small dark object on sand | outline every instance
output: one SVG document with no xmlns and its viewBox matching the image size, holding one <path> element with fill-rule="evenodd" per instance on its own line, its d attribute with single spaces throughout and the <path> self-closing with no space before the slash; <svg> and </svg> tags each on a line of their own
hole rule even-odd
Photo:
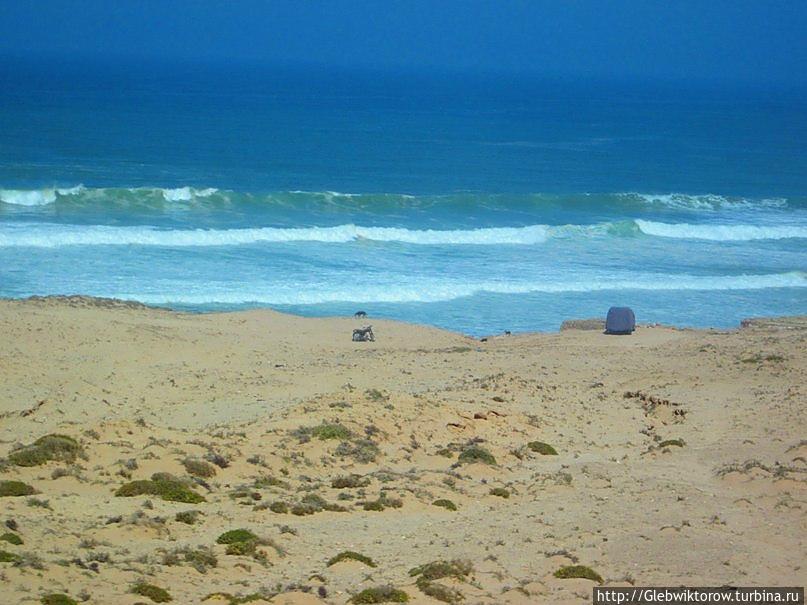
<svg viewBox="0 0 807 605">
<path fill-rule="evenodd" d="M 355 342 L 373 341 L 375 340 L 374 335 L 372 330 L 372 326 L 366 326 L 366 327 L 353 330 L 352 340 Z"/>
<path fill-rule="evenodd" d="M 486 337 L 482 337 L 484 338 L 480 338 L 480 342 L 487 342 L 488 340 L 488 338 Z"/>
<path fill-rule="evenodd" d="M 504 333 L 505 336 L 509 336 L 511 335 L 511 331 L 509 330 L 505 330 Z"/>
<path fill-rule="evenodd" d="M 367 317 L 367 313 L 364 311 L 357 311 L 354 315 L 355 318 L 363 318 Z"/>
<path fill-rule="evenodd" d="M 635 329 L 635 316 L 633 310 L 627 307 L 611 307 L 608 312 L 606 320 L 605 333 L 615 335 L 628 335 L 633 333 Z"/>
</svg>

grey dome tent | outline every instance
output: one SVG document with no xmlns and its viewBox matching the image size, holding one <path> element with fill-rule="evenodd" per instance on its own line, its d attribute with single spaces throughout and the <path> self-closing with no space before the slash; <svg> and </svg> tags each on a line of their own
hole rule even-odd
<svg viewBox="0 0 807 605">
<path fill-rule="evenodd" d="M 611 307 L 607 313 L 605 333 L 615 335 L 630 335 L 635 329 L 635 316 L 633 310 L 627 307 Z"/>
</svg>

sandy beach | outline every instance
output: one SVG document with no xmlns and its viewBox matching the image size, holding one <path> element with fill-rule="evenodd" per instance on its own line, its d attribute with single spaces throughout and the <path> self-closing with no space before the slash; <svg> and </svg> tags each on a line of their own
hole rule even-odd
<svg viewBox="0 0 807 605">
<path fill-rule="evenodd" d="M 184 314 L 113 301 L 79 298 L 0 302 L 0 483 L 0 489 L 19 495 L 0 496 L 0 602 L 37 604 L 44 595 L 61 592 L 91 604 L 180 603 L 323 603 L 372 602 L 374 588 L 406 593 L 410 603 L 589 603 L 594 585 L 804 585 L 807 526 L 807 414 L 807 318 L 760 320 L 741 329 L 717 331 L 641 326 L 633 336 L 613 337 L 592 329 L 492 337 L 484 341 L 432 328 L 370 318 L 376 342 L 351 342 L 351 331 L 365 321 L 351 318 L 307 319 L 264 310 L 215 314 Z M 595 579 L 555 577 L 566 567 Z"/>
</svg>

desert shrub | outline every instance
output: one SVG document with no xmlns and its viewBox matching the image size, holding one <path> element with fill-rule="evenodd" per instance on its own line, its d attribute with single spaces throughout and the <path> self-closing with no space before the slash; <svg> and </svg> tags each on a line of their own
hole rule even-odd
<svg viewBox="0 0 807 605">
<path fill-rule="evenodd" d="M 355 595 L 351 598 L 350 602 L 359 605 L 386 603 L 401 603 L 408 602 L 409 598 L 407 594 L 403 591 L 389 586 L 381 586 L 366 589 Z"/>
<path fill-rule="evenodd" d="M 287 503 L 280 501 L 275 501 L 269 505 L 269 509 L 273 512 L 280 514 L 285 514 L 289 512 L 289 507 Z"/>
<path fill-rule="evenodd" d="M 482 463 L 490 465 L 496 465 L 496 458 L 487 450 L 477 445 L 473 445 L 464 449 L 459 456 L 458 461 L 463 464 L 476 463 Z"/>
<path fill-rule="evenodd" d="M 529 449 L 534 452 L 543 455 L 557 455 L 557 452 L 554 447 L 546 443 L 539 441 L 532 441 L 527 444 Z"/>
<path fill-rule="evenodd" d="M 292 486 L 288 483 L 272 476 L 265 476 L 259 478 L 255 480 L 253 485 L 255 488 L 259 488 L 276 487 L 288 490 Z"/>
<path fill-rule="evenodd" d="M 388 508 L 401 508 L 403 505 L 403 501 L 398 498 L 391 498 L 384 493 L 382 493 L 378 499 L 374 501 L 368 501 L 363 504 L 363 509 L 367 511 L 382 511 Z"/>
<path fill-rule="evenodd" d="M 473 566 L 469 561 L 457 559 L 450 561 L 435 561 L 414 568 L 409 571 L 409 575 L 413 577 L 418 577 L 428 581 L 433 581 L 448 577 L 460 580 L 465 580 L 469 574 L 473 573 Z"/>
<path fill-rule="evenodd" d="M 442 448 L 436 451 L 436 455 L 437 455 L 448 458 L 452 458 L 454 457 L 454 453 L 451 449 L 447 448 Z"/>
<path fill-rule="evenodd" d="M 464 598 L 461 592 L 453 588 L 448 587 L 438 583 L 423 580 L 419 580 L 416 584 L 421 592 L 439 601 L 453 605 L 461 602 Z"/>
<path fill-rule="evenodd" d="M 0 550 L 0 563 L 12 562 L 13 563 L 20 561 L 20 557 L 13 553 L 7 552 L 9 551 Z"/>
<path fill-rule="evenodd" d="M 138 480 L 122 485 L 114 494 L 120 497 L 132 497 L 142 495 L 153 495 L 161 497 L 163 500 L 193 504 L 205 502 L 205 498 L 191 489 L 187 484 L 167 473 L 155 473 L 150 480 Z"/>
<path fill-rule="evenodd" d="M 210 462 L 223 469 L 229 467 L 229 461 L 223 456 L 215 452 L 210 451 L 204 456 L 206 460 Z"/>
<path fill-rule="evenodd" d="M 241 528 L 241 529 L 230 530 L 220 535 L 216 541 L 219 544 L 230 544 L 248 542 L 257 542 L 259 537 L 250 530 Z"/>
<path fill-rule="evenodd" d="M 50 505 L 49 500 L 42 499 L 34 497 L 27 498 L 26 504 L 31 507 L 38 507 L 42 508 L 51 509 Z"/>
<path fill-rule="evenodd" d="M 192 510 L 187 511 L 183 511 L 176 513 L 175 518 L 176 521 L 190 525 L 193 525 L 197 522 L 200 515 L 200 511 Z"/>
<path fill-rule="evenodd" d="M 375 461 L 380 453 L 380 451 L 376 443 L 368 439 L 358 439 L 352 442 L 350 441 L 344 441 L 336 448 L 335 452 L 336 456 L 353 458 L 357 463 L 366 464 Z"/>
<path fill-rule="evenodd" d="M 79 443 L 71 437 L 55 434 L 50 434 L 37 439 L 34 443 L 15 450 L 9 454 L 8 459 L 11 463 L 20 466 L 28 467 L 42 465 L 49 461 L 58 461 L 72 464 L 83 452 Z"/>
<path fill-rule="evenodd" d="M 344 551 L 330 559 L 327 563 L 328 568 L 344 560 L 354 560 L 362 563 L 370 567 L 375 568 L 376 564 L 371 558 L 354 551 Z"/>
<path fill-rule="evenodd" d="M 316 437 L 321 440 L 327 440 L 334 439 L 343 440 L 348 439 L 352 436 L 352 432 L 346 427 L 338 423 L 324 423 L 311 429 L 311 433 L 313 437 Z"/>
<path fill-rule="evenodd" d="M 218 562 L 216 557 L 209 548 L 200 547 L 198 548 L 185 550 L 183 553 L 185 561 L 201 573 L 206 573 L 208 569 L 217 567 Z"/>
<path fill-rule="evenodd" d="M 376 389 L 369 389 L 364 392 L 366 396 L 370 401 L 379 402 L 385 401 L 389 398 L 380 391 Z"/>
<path fill-rule="evenodd" d="M 419 590 L 425 594 L 439 601 L 454 604 L 463 600 L 463 595 L 458 591 L 435 582 L 440 579 L 449 578 L 465 582 L 468 576 L 473 570 L 471 563 L 464 560 L 454 560 L 452 561 L 436 561 L 414 568 L 408 572 L 410 576 L 417 577 L 416 584 Z"/>
<path fill-rule="evenodd" d="M 19 535 L 9 532 L 0 535 L 0 541 L 4 541 L 14 545 L 23 545 L 23 540 Z"/>
<path fill-rule="evenodd" d="M 39 601 L 44 605 L 78 605 L 78 602 L 67 595 L 62 593 L 54 593 L 43 596 Z"/>
<path fill-rule="evenodd" d="M 186 470 L 190 475 L 202 478 L 209 478 L 216 475 L 216 468 L 206 461 L 197 459 L 187 458 L 182 463 Z"/>
<path fill-rule="evenodd" d="M 679 439 L 670 439 L 662 441 L 658 444 L 658 448 L 663 448 L 673 446 L 680 447 L 684 447 L 685 443 L 682 439 L 678 438 Z"/>
<path fill-rule="evenodd" d="M 131 587 L 130 592 L 147 598 L 156 603 L 162 603 L 169 602 L 173 600 L 169 592 L 164 589 L 152 584 L 141 581 L 136 583 Z"/>
<path fill-rule="evenodd" d="M 554 577 L 562 579 L 566 579 L 579 578 L 591 580 L 601 584 L 603 583 L 603 578 L 596 572 L 589 567 L 581 565 L 574 565 L 570 566 L 564 566 L 553 573 Z"/>
<path fill-rule="evenodd" d="M 334 478 L 331 482 L 331 487 L 338 489 L 354 489 L 368 486 L 370 483 L 370 479 L 354 474 Z"/>
<path fill-rule="evenodd" d="M 490 495 L 501 497 L 507 499 L 510 497 L 510 492 L 504 488 L 498 487 L 490 490 Z"/>
<path fill-rule="evenodd" d="M 451 511 L 457 511 L 457 507 L 455 503 L 448 499 L 438 499 L 432 503 L 434 506 L 441 507 Z"/>
<path fill-rule="evenodd" d="M 32 487 L 20 481 L 8 480 L 0 481 L 0 497 L 14 497 L 27 496 L 36 493 L 36 490 Z"/>
</svg>

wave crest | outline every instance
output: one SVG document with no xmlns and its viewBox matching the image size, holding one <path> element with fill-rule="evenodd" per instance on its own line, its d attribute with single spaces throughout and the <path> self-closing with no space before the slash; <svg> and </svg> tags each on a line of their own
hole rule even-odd
<svg viewBox="0 0 807 605">
<path fill-rule="evenodd" d="M 773 240 L 793 238 L 807 238 L 807 227 L 796 225 L 760 226 L 752 225 L 738 225 L 692 224 L 681 223 L 675 224 L 657 222 L 638 219 L 635 222 L 641 231 L 647 235 L 669 238 L 710 240 L 711 241 L 734 241 Z"/>
</svg>

